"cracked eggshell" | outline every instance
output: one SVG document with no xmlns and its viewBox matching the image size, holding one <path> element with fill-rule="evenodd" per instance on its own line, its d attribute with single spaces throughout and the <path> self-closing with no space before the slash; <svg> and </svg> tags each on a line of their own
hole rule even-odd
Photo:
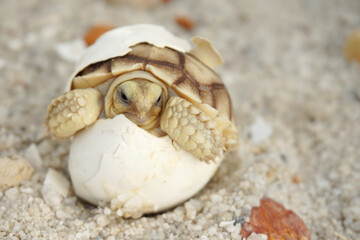
<svg viewBox="0 0 360 240">
<path fill-rule="evenodd" d="M 163 27 L 161 26 L 149 24 L 138 24 L 134 25 L 126 26 L 114 29 L 105 33 L 98 38 L 94 44 L 87 48 L 83 55 L 80 58 L 73 73 L 68 80 L 65 91 L 69 91 L 71 88 L 72 81 L 77 74 L 89 65 L 116 57 L 124 56 L 131 51 L 131 47 L 139 43 L 147 42 L 148 43 L 161 48 L 168 47 L 184 53 L 188 52 L 196 56 L 201 61 L 209 67 L 213 68 L 223 63 L 222 58 L 211 42 L 205 38 L 196 36 L 191 39 L 195 46 L 193 49 L 189 43 L 189 42 L 174 35 Z"/>
<path fill-rule="evenodd" d="M 142 42 L 146 42 L 158 47 L 169 47 L 182 52 L 188 52 L 191 48 L 190 44 L 186 41 L 177 37 L 163 27 L 161 26 L 149 24 L 138 24 L 117 28 L 107 32 L 98 38 L 94 44 L 87 48 L 77 64 L 75 70 L 69 79 L 65 89 L 66 91 L 70 90 L 73 78 L 82 70 L 86 67 L 94 63 L 125 55 L 132 50 L 130 47 Z"/>
<path fill-rule="evenodd" d="M 221 160 L 215 163 L 207 164 L 200 161 L 184 150 L 175 147 L 168 136 L 159 138 L 138 127 L 123 115 L 119 115 L 112 119 L 100 119 L 93 125 L 77 134 L 74 138 L 70 149 L 69 166 L 70 175 L 77 195 L 95 205 L 102 201 L 108 202 L 116 198 L 116 208 L 127 217 L 138 217 L 142 214 L 160 211 L 175 206 L 196 194 L 210 179 L 220 164 Z"/>
</svg>

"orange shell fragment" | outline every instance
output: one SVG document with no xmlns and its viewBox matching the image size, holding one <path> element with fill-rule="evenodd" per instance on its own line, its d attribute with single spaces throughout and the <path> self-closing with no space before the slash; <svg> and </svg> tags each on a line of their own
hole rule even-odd
<svg viewBox="0 0 360 240">
<path fill-rule="evenodd" d="M 268 236 L 268 240 L 311 240 L 311 232 L 304 223 L 293 211 L 285 209 L 282 205 L 276 202 L 269 198 L 265 198 L 260 201 L 260 207 L 253 207 L 251 213 L 250 218 L 250 222 L 245 223 L 242 227 L 240 233 L 241 237 L 244 238 L 250 237 L 251 233 L 265 234 Z"/>
<path fill-rule="evenodd" d="M 180 26 L 190 31 L 194 29 L 195 25 L 194 23 L 189 17 L 185 16 L 177 16 L 176 15 L 175 20 L 179 26 Z"/>
<path fill-rule="evenodd" d="M 84 34 L 83 38 L 87 45 L 88 46 L 92 45 L 101 35 L 108 31 L 113 29 L 115 27 L 113 26 L 103 24 L 99 25 L 94 25 Z"/>
<path fill-rule="evenodd" d="M 359 63 L 360 63 L 360 30 L 358 30 L 349 37 L 344 47 L 344 52 L 347 59 L 351 61 L 355 60 L 356 61 Z"/>
</svg>

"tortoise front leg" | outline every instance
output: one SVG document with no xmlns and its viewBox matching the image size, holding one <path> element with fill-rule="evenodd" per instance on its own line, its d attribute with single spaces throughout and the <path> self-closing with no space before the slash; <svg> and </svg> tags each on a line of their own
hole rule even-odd
<svg viewBox="0 0 360 240">
<path fill-rule="evenodd" d="M 185 150 L 201 160 L 206 162 L 215 161 L 222 153 L 225 148 L 222 142 L 219 130 L 216 128 L 217 124 L 190 102 L 178 96 L 170 98 L 165 108 L 160 121 L 160 127 L 165 132 L 179 145 Z"/>
<path fill-rule="evenodd" d="M 48 110 L 46 118 L 46 124 L 50 132 L 54 135 L 58 137 L 69 137 L 75 134 L 76 132 L 90 124 L 94 123 L 99 116 L 102 108 L 102 96 L 100 92 L 96 90 L 91 88 L 85 89 L 75 89 L 65 93 L 58 97 L 52 100 L 48 107 Z"/>
</svg>

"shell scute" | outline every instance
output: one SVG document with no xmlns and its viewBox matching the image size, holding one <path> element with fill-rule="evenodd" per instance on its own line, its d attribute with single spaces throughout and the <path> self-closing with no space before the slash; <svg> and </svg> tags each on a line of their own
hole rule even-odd
<svg viewBox="0 0 360 240">
<path fill-rule="evenodd" d="M 144 70 L 144 63 L 135 59 L 127 58 L 123 58 L 119 57 L 111 60 L 111 71 L 114 76 L 117 76 L 127 72 L 135 71 L 140 70 Z"/>
<path fill-rule="evenodd" d="M 107 61 L 103 61 L 103 62 L 96 63 L 89 66 L 76 75 L 73 81 L 72 86 L 73 89 L 82 88 L 95 87 L 100 84 L 104 82 L 114 76 L 111 72 L 111 62 Z"/>
<path fill-rule="evenodd" d="M 181 59 L 183 59 L 183 53 L 177 51 L 169 48 L 157 48 L 157 47 L 146 44 L 142 44 L 139 46 L 143 46 L 143 45 L 147 46 L 149 52 L 148 59 L 150 64 L 159 65 L 168 65 L 171 67 L 176 68 L 180 68 L 181 66 Z M 132 50 L 134 51 L 138 48 L 137 46 Z"/>
</svg>

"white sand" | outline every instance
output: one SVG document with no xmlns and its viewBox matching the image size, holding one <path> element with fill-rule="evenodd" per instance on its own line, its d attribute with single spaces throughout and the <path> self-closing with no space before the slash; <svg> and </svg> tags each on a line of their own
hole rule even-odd
<svg viewBox="0 0 360 240">
<path fill-rule="evenodd" d="M 289 1 L 285 0 L 225 1 L 210 0 L 186 1 L 174 0 L 169 4 L 159 6 L 149 10 L 120 5 L 109 5 L 102 1 L 85 1 L 5 0 L 0 2 L 0 137 L 0 156 L 20 155 L 29 157 L 38 164 L 36 172 L 30 181 L 0 194 L 0 239 L 239 239 L 240 224 L 234 226 L 230 223 L 235 217 L 248 216 L 251 208 L 264 196 L 272 197 L 297 213 L 311 230 L 313 239 L 360 239 L 360 98 L 356 94 L 360 88 L 360 66 L 344 61 L 342 46 L 347 36 L 360 27 L 360 2 L 356 0 Z M 67 197 L 55 193 L 50 196 L 41 192 L 47 169 L 54 168 L 68 178 L 67 163 L 69 141 L 51 141 L 42 125 L 48 102 L 63 91 L 67 79 L 74 67 L 73 63 L 59 56 L 55 45 L 77 40 L 92 23 L 107 23 L 119 26 L 141 22 L 162 24 L 170 30 L 185 38 L 195 34 L 206 36 L 218 47 L 225 60 L 225 65 L 218 69 L 232 95 L 238 123 L 243 129 L 241 135 L 242 144 L 238 151 L 229 155 L 207 187 L 186 203 L 164 213 L 135 220 L 125 220 L 118 217 L 106 207 L 94 207 L 78 200 L 71 189 Z M 176 14 L 187 14 L 198 24 L 192 34 L 177 26 L 173 19 Z M 259 118 L 263 119 L 262 126 L 270 132 L 270 136 L 251 136 L 251 126 Z M 298 185 L 293 182 L 294 175 L 301 181 Z M 264 139 L 255 145 L 251 139 Z M 35 151 L 30 147 L 35 144 Z"/>
</svg>

